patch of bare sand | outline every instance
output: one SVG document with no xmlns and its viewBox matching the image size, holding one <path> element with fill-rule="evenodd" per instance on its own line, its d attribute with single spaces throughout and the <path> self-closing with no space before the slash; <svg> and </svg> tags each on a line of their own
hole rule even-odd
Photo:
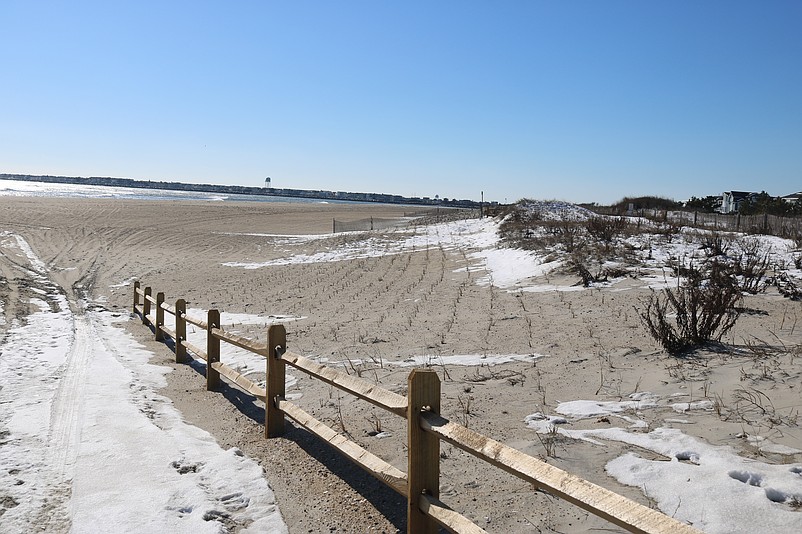
<svg viewBox="0 0 802 534">
<path fill-rule="evenodd" d="M 223 266 L 224 262 L 254 262 L 341 248 L 363 237 L 350 235 L 306 242 L 253 234 L 315 234 L 329 231 L 332 218 L 392 217 L 403 213 L 404 207 L 250 203 L 200 203 L 0 198 L 0 221 L 5 229 L 22 234 L 64 285 L 113 309 L 131 308 L 131 279 L 136 278 L 171 298 L 185 297 L 193 307 L 260 315 L 292 315 L 306 318 L 287 324 L 289 347 L 296 352 L 319 358 L 403 394 L 410 368 L 391 365 L 417 355 L 431 355 L 443 382 L 442 414 L 474 429 L 628 497 L 650 505 L 639 489 L 622 486 L 604 472 L 605 464 L 631 447 L 610 441 L 598 446 L 558 436 L 551 455 L 523 419 L 536 411 L 552 415 L 560 402 L 580 399 L 619 400 L 639 390 L 678 402 L 720 398 L 720 410 L 698 410 L 679 415 L 669 407 L 629 414 L 647 422 L 647 429 L 670 425 L 715 444 L 727 444 L 744 454 L 761 455 L 742 433 L 760 434 L 790 448 L 801 443 L 797 427 L 772 422 L 752 410 L 747 423 L 736 411 L 736 391 L 749 387 L 769 396 L 777 413 L 799 404 L 800 358 L 790 354 L 764 360 L 749 353 L 703 353 L 699 358 L 678 359 L 665 355 L 647 336 L 638 316 L 639 300 L 648 292 L 634 284 L 627 291 L 511 292 L 477 284 L 482 270 L 466 269 L 466 250 L 435 248 L 353 260 L 247 269 Z M 230 387 L 206 393 L 202 366 L 175 365 L 167 348 L 152 341 L 147 330 L 132 320 L 128 329 L 174 370 L 166 392 L 189 421 L 212 432 L 223 446 L 237 446 L 262 463 L 291 532 L 391 532 L 404 529 L 405 501 L 302 431 L 293 427 L 284 438 L 264 440 L 261 405 Z M 441 499 L 491 532 L 585 532 L 592 529 L 616 531 L 613 526 L 443 444 Z M 404 421 L 294 372 L 299 380 L 290 392 L 303 394 L 297 404 L 396 466 L 406 471 Z M 748 309 L 725 341 L 741 346 L 755 336 L 791 347 L 801 342 L 800 305 L 770 294 L 747 298 Z M 475 367 L 439 365 L 436 357 L 461 354 L 543 354 L 534 362 Z M 612 424 L 600 416 L 575 423 L 578 428 L 605 428 Z M 371 436 L 379 424 L 391 437 Z M 263 339 L 265 331 L 248 332 Z"/>
</svg>

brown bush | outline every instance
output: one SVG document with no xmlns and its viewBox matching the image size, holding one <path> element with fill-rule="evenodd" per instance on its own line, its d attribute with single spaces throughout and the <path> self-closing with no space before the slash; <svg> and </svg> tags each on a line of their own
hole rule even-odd
<svg viewBox="0 0 802 534">
<path fill-rule="evenodd" d="M 582 237 L 583 234 L 581 225 L 574 221 L 553 221 L 545 226 L 546 230 L 552 237 L 555 244 L 561 245 L 564 251 L 572 254 L 576 249 L 584 244 Z"/>
<path fill-rule="evenodd" d="M 737 305 L 742 299 L 741 291 L 729 267 L 725 264 L 714 261 L 709 263 L 701 270 L 692 265 L 688 268 L 686 281 L 674 289 L 665 288 L 661 293 L 654 292 L 643 302 L 645 309 L 639 313 L 643 323 L 652 337 L 657 341 L 671 354 L 680 354 L 694 347 L 713 341 L 720 341 L 721 337 L 733 327 L 739 316 Z M 669 318 L 674 313 L 674 319 Z"/>
<path fill-rule="evenodd" d="M 585 226 L 589 235 L 607 244 L 611 243 L 614 239 L 622 234 L 629 224 L 626 219 L 619 217 L 591 217 L 586 221 Z"/>
<path fill-rule="evenodd" d="M 769 254 L 761 248 L 760 242 L 756 238 L 739 242 L 740 253 L 736 257 L 734 263 L 735 274 L 741 277 L 740 282 L 740 289 L 745 292 L 752 294 L 756 294 L 766 290 L 769 283 L 766 274 L 770 267 Z"/>
</svg>

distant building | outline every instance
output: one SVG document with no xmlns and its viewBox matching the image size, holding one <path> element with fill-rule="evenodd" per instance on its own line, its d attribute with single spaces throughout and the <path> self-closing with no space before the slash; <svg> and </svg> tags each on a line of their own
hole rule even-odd
<svg viewBox="0 0 802 534">
<path fill-rule="evenodd" d="M 271 178 L 269 177 L 268 176 L 265 180 L 264 188 L 271 188 Z"/>
<path fill-rule="evenodd" d="M 758 195 L 753 192 L 733 191 L 729 191 L 722 193 L 722 202 L 720 211 L 725 214 L 738 212 L 740 205 L 744 202 L 749 202 Z"/>
<path fill-rule="evenodd" d="M 801 200 L 802 200 L 802 192 L 798 192 L 785 196 L 783 196 L 782 199 L 783 200 L 790 203 L 795 204 Z"/>
</svg>

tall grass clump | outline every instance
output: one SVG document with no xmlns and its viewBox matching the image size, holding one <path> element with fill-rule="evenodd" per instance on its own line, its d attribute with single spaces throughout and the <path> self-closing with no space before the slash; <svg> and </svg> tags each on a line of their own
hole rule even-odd
<svg viewBox="0 0 802 534">
<path fill-rule="evenodd" d="M 660 292 L 654 292 L 643 302 L 644 308 L 640 313 L 642 322 L 651 336 L 662 345 L 667 352 L 676 355 L 712 341 L 718 342 L 735 324 L 740 314 L 737 305 L 742 301 L 742 294 L 736 279 L 727 265 L 716 261 L 712 261 L 699 268 L 691 264 L 685 272 L 685 280 L 675 288 L 667 288 Z"/>
</svg>

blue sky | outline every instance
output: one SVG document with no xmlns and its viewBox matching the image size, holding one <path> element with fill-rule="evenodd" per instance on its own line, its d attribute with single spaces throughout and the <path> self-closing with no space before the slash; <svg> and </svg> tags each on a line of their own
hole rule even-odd
<svg viewBox="0 0 802 534">
<path fill-rule="evenodd" d="M 654 194 L 679 199 L 737 190 L 766 190 L 776 196 L 802 190 L 802 1 L 547 2 L 543 1 L 185 2 L 0 1 L 0 172 L 116 177 L 260 186 L 269 175 L 274 186 L 448 197 L 512 201 L 525 197 L 608 203 L 630 195 Z"/>
</svg>

